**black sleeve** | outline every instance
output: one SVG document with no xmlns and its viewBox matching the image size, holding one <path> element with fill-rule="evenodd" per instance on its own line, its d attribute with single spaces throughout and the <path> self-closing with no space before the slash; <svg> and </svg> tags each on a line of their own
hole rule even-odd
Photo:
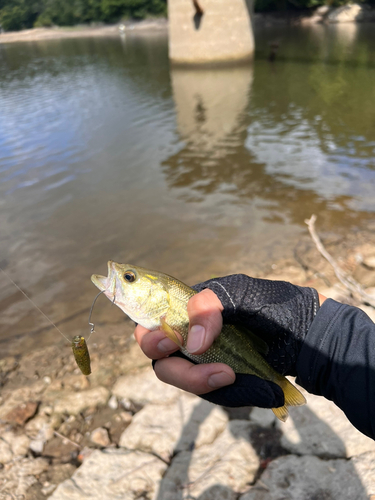
<svg viewBox="0 0 375 500">
<path fill-rule="evenodd" d="M 343 410 L 347 417 L 355 427 L 368 436 L 375 439 L 375 324 L 364 312 L 357 308 L 339 303 L 331 299 L 327 299 L 320 308 L 308 332 L 298 357 L 296 367 L 297 375 L 297 382 L 309 392 L 323 396 L 332 401 Z"/>
</svg>

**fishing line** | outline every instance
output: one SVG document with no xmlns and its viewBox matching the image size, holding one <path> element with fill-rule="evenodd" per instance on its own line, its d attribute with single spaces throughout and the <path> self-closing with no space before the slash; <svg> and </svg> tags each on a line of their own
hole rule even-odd
<svg viewBox="0 0 375 500">
<path fill-rule="evenodd" d="M 64 335 L 61 331 L 50 319 L 33 301 L 8 275 L 1 267 L 0 270 L 16 288 L 25 296 L 27 300 L 29 300 L 32 305 L 46 318 L 53 327 L 55 327 L 58 332 L 70 343 L 71 343 L 71 339 L 70 339 Z"/>
<path fill-rule="evenodd" d="M 77 335 L 72 340 L 67 337 L 35 303 L 13 280 L 1 267 L 0 270 L 5 276 L 23 295 L 42 315 L 71 345 L 74 357 L 77 364 L 81 371 L 85 375 L 91 375 L 91 367 L 89 351 L 84 337 Z M 94 306 L 98 297 L 107 290 L 103 290 L 98 293 L 94 299 L 90 310 L 88 322 L 90 327 L 90 334 L 87 340 L 90 339 L 92 334 L 95 330 L 95 324 L 91 322 L 91 318 Z"/>
<path fill-rule="evenodd" d="M 89 337 L 88 338 L 87 340 L 88 342 L 91 337 L 92 333 L 96 332 L 95 331 L 95 324 L 91 322 L 91 318 L 94 306 L 98 297 L 103 293 L 107 290 L 106 289 L 99 292 L 94 299 L 92 304 L 91 307 L 88 320 L 88 323 L 91 328 Z"/>
</svg>

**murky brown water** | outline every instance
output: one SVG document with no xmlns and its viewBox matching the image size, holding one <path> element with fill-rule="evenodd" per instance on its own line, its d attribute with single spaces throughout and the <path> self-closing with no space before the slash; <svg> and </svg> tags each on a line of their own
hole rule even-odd
<svg viewBox="0 0 375 500">
<path fill-rule="evenodd" d="M 303 220 L 316 212 L 322 231 L 344 233 L 372 224 L 375 210 L 375 111 L 375 38 L 372 25 L 340 27 L 261 29 L 257 34 L 257 58 L 254 65 L 222 69 L 181 70 L 169 68 L 166 37 L 59 40 L 0 45 L 0 259 L 2 267 L 61 328 L 69 338 L 78 332 L 86 335 L 88 312 L 96 290 L 89 280 L 92 273 L 105 273 L 108 258 L 162 270 L 190 283 L 215 275 L 260 270 L 267 263 L 291 255 L 298 239 L 306 232 Z M 0 355 L 17 354 L 35 347 L 62 341 L 59 335 L 5 278 L 0 275 Z M 123 322 L 123 314 L 102 298 L 94 312 L 97 321 Z M 269 40 L 280 43 L 275 63 L 268 62 Z M 104 326 L 98 334 L 106 335 Z"/>
</svg>

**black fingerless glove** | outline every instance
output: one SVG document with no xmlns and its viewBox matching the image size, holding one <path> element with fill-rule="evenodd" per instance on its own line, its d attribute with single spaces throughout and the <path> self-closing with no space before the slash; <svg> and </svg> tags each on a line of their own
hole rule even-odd
<svg viewBox="0 0 375 500">
<path fill-rule="evenodd" d="M 223 322 L 237 325 L 241 325 L 250 330 L 264 340 L 269 345 L 269 351 L 265 358 L 272 367 L 281 374 L 296 375 L 296 361 L 306 335 L 313 320 L 319 308 L 319 294 L 314 288 L 296 286 L 288 282 L 252 278 L 242 274 L 238 274 L 206 281 L 193 287 L 198 292 L 206 288 L 211 289 L 219 298 L 224 308 L 223 315 Z"/>
<path fill-rule="evenodd" d="M 198 396 L 212 403 L 228 407 L 236 407 L 253 406 L 267 408 L 279 407 L 284 405 L 284 394 L 281 388 L 273 382 L 264 380 L 254 375 L 248 374 L 236 374 L 235 383 Z M 171 356 L 184 358 L 195 364 L 197 364 L 179 351 L 175 351 Z M 154 367 L 155 361 L 152 362 Z"/>
<path fill-rule="evenodd" d="M 286 282 L 251 278 L 242 274 L 238 274 L 206 281 L 192 287 L 199 292 L 206 288 L 211 289 L 219 298 L 224 308 L 223 315 L 224 322 L 236 325 L 242 325 L 267 342 L 269 349 L 266 359 L 271 366 L 281 374 L 296 375 L 296 361 L 306 335 L 319 307 L 319 297 L 316 289 L 296 286 Z M 213 403 L 231 407 L 254 406 L 268 408 L 284 406 L 284 395 L 282 389 L 276 384 L 259 378 L 253 375 L 237 374 L 235 384 L 230 385 L 200 396 Z"/>
<path fill-rule="evenodd" d="M 198 292 L 209 287 L 219 298 L 224 308 L 222 315 L 224 323 L 243 326 L 267 342 L 269 349 L 268 353 L 265 357 L 268 363 L 281 374 L 296 375 L 296 361 L 306 335 L 319 307 L 319 297 L 316 289 L 296 286 L 286 282 L 251 278 L 242 274 L 208 280 L 192 287 Z M 246 374 L 236 374 L 235 383 L 199 396 L 204 399 L 213 403 L 230 407 L 253 406 L 268 408 L 284 406 L 284 393 L 278 385 L 255 376 Z M 189 359 L 178 351 L 171 356 L 177 356 Z"/>
</svg>

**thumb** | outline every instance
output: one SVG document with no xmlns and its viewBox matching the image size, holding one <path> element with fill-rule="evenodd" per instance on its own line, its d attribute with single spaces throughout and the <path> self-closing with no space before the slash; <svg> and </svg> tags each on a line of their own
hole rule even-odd
<svg viewBox="0 0 375 500">
<path fill-rule="evenodd" d="M 189 318 L 189 332 L 186 347 L 191 354 L 201 354 L 209 348 L 220 333 L 222 328 L 222 315 L 223 307 L 221 302 L 215 293 L 209 289 L 205 289 L 192 297 L 189 301 L 187 306 Z"/>
</svg>

